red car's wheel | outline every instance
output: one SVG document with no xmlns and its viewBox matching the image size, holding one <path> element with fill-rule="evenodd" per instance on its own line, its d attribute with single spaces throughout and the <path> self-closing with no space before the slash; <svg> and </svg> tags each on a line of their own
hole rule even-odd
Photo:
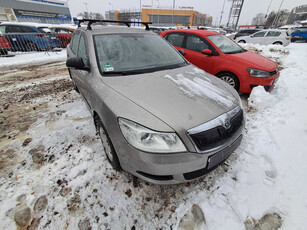
<svg viewBox="0 0 307 230">
<path fill-rule="evenodd" d="M 239 91 L 240 85 L 239 81 L 236 75 L 233 74 L 228 72 L 222 72 L 217 75 L 217 77 L 226 82 L 231 86 L 238 91 Z"/>
</svg>

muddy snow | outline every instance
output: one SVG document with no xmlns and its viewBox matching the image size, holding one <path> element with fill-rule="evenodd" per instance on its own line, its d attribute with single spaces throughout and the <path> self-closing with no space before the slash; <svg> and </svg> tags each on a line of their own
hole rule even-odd
<svg viewBox="0 0 307 230">
<path fill-rule="evenodd" d="M 246 47 L 278 61 L 282 67 L 280 79 L 272 93 L 268 94 L 260 87 L 255 88 L 250 96 L 242 95 L 246 118 L 246 127 L 242 143 L 224 164 L 212 172 L 201 178 L 189 183 L 169 186 L 161 186 L 149 184 L 124 172 L 117 172 L 112 169 L 103 152 L 101 143 L 96 133 L 91 116 L 80 95 L 72 90 L 72 85 L 62 56 L 40 65 L 36 59 L 23 62 L 21 57 L 11 57 L 11 63 L 5 58 L 5 64 L 1 65 L 0 80 L 1 109 L 0 118 L 0 229 L 169 229 L 204 229 L 208 230 L 273 229 L 306 229 L 305 218 L 307 214 L 307 175 L 305 164 L 307 157 L 305 143 L 307 143 L 307 125 L 306 121 L 307 109 L 307 74 L 305 65 L 307 61 L 307 43 L 296 43 L 286 48 L 279 46 L 270 47 L 253 45 L 246 45 Z M 31 66 L 24 65 L 31 62 Z"/>
</svg>

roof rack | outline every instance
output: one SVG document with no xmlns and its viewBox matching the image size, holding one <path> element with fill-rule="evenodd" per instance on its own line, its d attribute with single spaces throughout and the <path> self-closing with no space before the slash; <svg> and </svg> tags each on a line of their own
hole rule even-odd
<svg viewBox="0 0 307 230">
<path fill-rule="evenodd" d="M 152 22 L 137 22 L 125 21 L 109 20 L 104 20 L 88 19 L 74 19 L 74 21 L 78 21 L 78 27 L 80 27 L 82 22 L 88 22 L 87 27 L 88 30 L 90 30 L 92 29 L 91 26 L 93 23 L 101 22 L 116 23 L 120 23 L 124 24 L 128 27 L 132 26 L 131 25 L 131 23 L 140 24 L 146 25 L 145 26 L 147 31 L 148 29 L 149 31 L 149 24 L 152 24 Z"/>
</svg>

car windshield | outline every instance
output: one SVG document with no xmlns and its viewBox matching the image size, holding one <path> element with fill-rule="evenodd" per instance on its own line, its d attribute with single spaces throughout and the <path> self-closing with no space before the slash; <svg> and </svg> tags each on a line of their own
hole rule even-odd
<svg viewBox="0 0 307 230">
<path fill-rule="evenodd" d="M 228 38 L 223 35 L 210 35 L 206 37 L 213 42 L 221 51 L 222 52 L 226 54 L 233 54 L 245 52 L 246 51 L 234 42 Z"/>
<path fill-rule="evenodd" d="M 120 34 L 98 35 L 94 35 L 94 42 L 96 50 L 96 55 L 100 71 L 106 74 L 112 74 L 119 73 L 126 74 L 150 72 L 165 69 L 176 68 L 182 66 L 187 65 L 186 61 L 177 53 L 178 52 L 159 36 L 150 34 L 134 33 L 136 34 Z"/>
</svg>

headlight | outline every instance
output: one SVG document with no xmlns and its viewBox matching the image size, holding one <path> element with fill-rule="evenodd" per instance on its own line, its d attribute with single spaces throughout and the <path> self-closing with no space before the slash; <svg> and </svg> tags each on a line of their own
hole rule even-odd
<svg viewBox="0 0 307 230">
<path fill-rule="evenodd" d="M 134 147 L 140 150 L 148 152 L 165 153 L 183 152 L 187 150 L 184 145 L 176 133 L 164 133 L 153 131 L 149 129 L 131 121 L 122 118 L 118 118 L 119 125 L 123 135 L 128 142 L 130 144 Z"/>
<path fill-rule="evenodd" d="M 270 77 L 270 73 L 269 72 L 257 69 L 248 68 L 248 73 L 249 71 L 250 76 L 262 78 L 266 78 Z"/>
</svg>

